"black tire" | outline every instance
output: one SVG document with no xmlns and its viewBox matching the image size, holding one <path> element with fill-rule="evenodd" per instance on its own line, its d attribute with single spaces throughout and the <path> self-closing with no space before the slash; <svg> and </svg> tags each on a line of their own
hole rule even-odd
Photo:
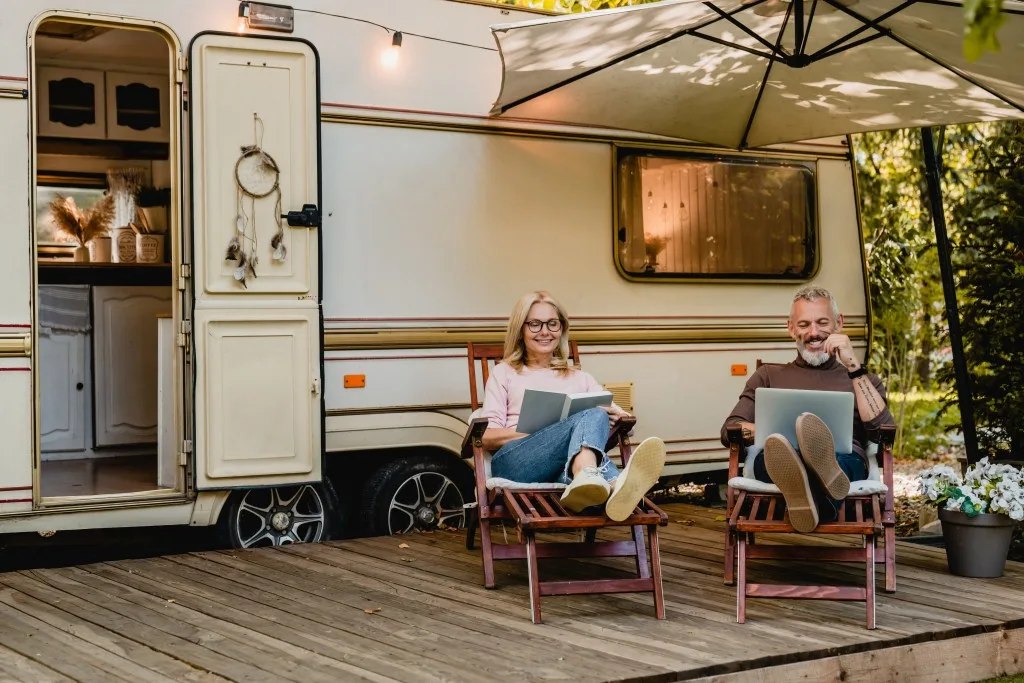
<svg viewBox="0 0 1024 683">
<path fill-rule="evenodd" d="M 249 548 L 325 541 L 331 539 L 343 523 L 336 493 L 329 479 L 325 478 L 322 483 L 237 490 L 232 493 L 218 519 L 218 535 L 222 546 L 234 548 Z"/>
<path fill-rule="evenodd" d="M 365 533 L 372 536 L 388 535 L 416 530 L 427 530 L 441 528 L 465 528 L 468 518 L 464 504 L 473 501 L 473 479 L 470 469 L 454 457 L 435 454 L 420 454 L 393 460 L 382 465 L 368 480 L 364 486 L 362 498 L 361 517 Z"/>
</svg>

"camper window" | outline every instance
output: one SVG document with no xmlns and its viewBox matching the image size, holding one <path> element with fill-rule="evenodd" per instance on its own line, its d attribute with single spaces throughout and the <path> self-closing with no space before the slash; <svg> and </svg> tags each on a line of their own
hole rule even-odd
<svg viewBox="0 0 1024 683">
<path fill-rule="evenodd" d="M 721 159 L 674 156 L 625 151 L 619 155 L 617 184 L 619 197 L 616 258 L 624 275 L 639 278 L 697 278 L 720 279 L 748 278 L 807 279 L 813 274 L 815 263 L 815 243 L 813 166 L 796 163 L 779 163 L 748 159 Z"/>
</svg>

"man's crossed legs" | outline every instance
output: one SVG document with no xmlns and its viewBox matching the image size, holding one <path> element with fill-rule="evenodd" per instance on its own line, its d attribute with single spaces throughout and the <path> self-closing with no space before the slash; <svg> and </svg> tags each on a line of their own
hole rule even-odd
<svg viewBox="0 0 1024 683">
<path fill-rule="evenodd" d="M 764 449 L 754 460 L 754 475 L 757 480 L 776 484 L 785 498 L 791 523 L 798 532 L 811 532 L 820 522 L 829 522 L 837 520 L 840 501 L 848 495 L 851 480 L 864 480 L 867 475 L 865 464 L 857 454 L 836 453 L 831 432 L 821 419 L 810 413 L 804 413 L 796 420 L 797 450 L 783 435 L 773 434 L 767 437 Z"/>
</svg>

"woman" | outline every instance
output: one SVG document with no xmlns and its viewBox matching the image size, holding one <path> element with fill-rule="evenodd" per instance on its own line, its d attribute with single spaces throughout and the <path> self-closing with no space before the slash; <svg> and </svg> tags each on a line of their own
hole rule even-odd
<svg viewBox="0 0 1024 683">
<path fill-rule="evenodd" d="M 491 464 L 492 475 L 518 482 L 558 482 L 568 484 L 561 498 L 562 504 L 573 513 L 604 502 L 606 515 L 617 522 L 626 519 L 660 476 L 665 460 L 665 445 L 659 438 L 648 438 L 638 446 L 621 474 L 604 452 L 611 424 L 628 414 L 615 404 L 582 411 L 532 434 L 518 433 L 516 429 L 526 388 L 569 393 L 603 390 L 591 375 L 569 364 L 568 320 L 564 310 L 547 292 L 535 291 L 524 295 L 515 306 L 508 324 L 502 362 L 496 365 L 487 382 L 481 416 L 488 419 L 489 425 L 483 436 L 484 448 L 494 453 Z"/>
</svg>

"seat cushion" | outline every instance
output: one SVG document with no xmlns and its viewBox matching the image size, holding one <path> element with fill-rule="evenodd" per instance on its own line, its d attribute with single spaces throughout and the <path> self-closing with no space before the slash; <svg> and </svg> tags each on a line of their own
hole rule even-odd
<svg viewBox="0 0 1024 683">
<path fill-rule="evenodd" d="M 878 445 L 870 441 L 867 448 L 868 476 L 865 480 L 852 481 L 849 495 L 870 495 L 887 492 L 887 487 L 881 480 L 881 472 L 878 466 L 876 454 Z M 754 493 L 780 493 L 778 487 L 773 484 L 757 480 L 753 474 L 753 461 L 759 451 L 755 446 L 748 446 L 743 469 L 743 475 L 730 479 L 728 483 L 730 487 Z"/>
<path fill-rule="evenodd" d="M 566 485 L 559 483 L 543 483 L 539 482 L 531 483 L 516 482 L 508 479 L 497 477 L 491 477 L 486 480 L 485 485 L 488 490 L 492 490 L 496 488 L 500 488 L 508 490 L 563 490 Z"/>
</svg>

